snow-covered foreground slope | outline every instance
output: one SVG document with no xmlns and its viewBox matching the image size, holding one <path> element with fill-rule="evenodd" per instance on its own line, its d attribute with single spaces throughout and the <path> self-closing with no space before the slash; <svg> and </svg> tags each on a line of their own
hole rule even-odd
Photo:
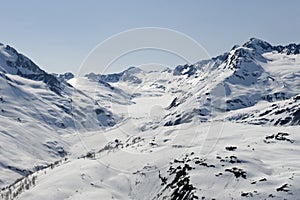
<svg viewBox="0 0 300 200">
<path fill-rule="evenodd" d="M 300 196 L 299 138 L 300 110 L 299 104 L 300 82 L 300 45 L 274 46 L 257 39 L 251 39 L 240 47 L 236 46 L 223 55 L 191 65 L 178 66 L 174 69 L 146 72 L 134 66 L 120 73 L 104 75 L 90 73 L 83 77 L 75 77 L 71 74 L 55 75 L 43 71 L 29 59 L 8 46 L 0 45 L 0 174 L 1 198 L 6 199 L 186 199 L 296 199 Z"/>
<path fill-rule="evenodd" d="M 175 129 L 168 127 L 159 127 L 155 135 L 147 132 L 143 133 L 134 130 L 130 139 L 126 140 L 120 128 L 116 128 L 104 133 L 91 134 L 82 138 L 85 144 L 91 151 L 96 152 L 95 157 L 89 158 L 72 159 L 68 162 L 52 169 L 47 169 L 37 173 L 36 186 L 21 195 L 19 199 L 171 199 L 181 195 L 177 200 L 186 195 L 187 199 L 193 199 L 192 196 L 209 199 L 240 199 L 244 196 L 253 199 L 297 199 L 300 194 L 300 172 L 298 159 L 300 154 L 298 127 L 259 127 L 251 125 L 240 125 L 227 122 L 222 124 L 223 128 L 222 134 L 216 138 L 209 138 L 215 141 L 208 154 L 203 154 L 203 148 L 210 124 L 205 123 L 189 125 L 180 125 Z M 272 135 L 277 135 L 281 132 L 289 133 L 288 136 L 271 138 Z M 76 143 L 73 147 L 75 153 L 82 145 Z"/>
</svg>

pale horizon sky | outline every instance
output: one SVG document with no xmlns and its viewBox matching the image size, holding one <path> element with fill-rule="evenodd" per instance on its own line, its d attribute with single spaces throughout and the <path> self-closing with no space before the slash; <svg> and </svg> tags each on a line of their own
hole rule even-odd
<svg viewBox="0 0 300 200">
<path fill-rule="evenodd" d="M 130 29 L 146 27 L 161 27 L 175 30 L 185 34 L 194 39 L 206 49 L 210 56 L 215 56 L 230 50 L 233 45 L 242 44 L 252 37 L 263 39 L 275 45 L 279 44 L 300 43 L 300 36 L 299 16 L 300 10 L 300 1 L 294 0 L 281 1 L 263 0 L 244 1 L 232 0 L 224 1 L 211 0 L 203 1 L 199 0 L 177 1 L 168 0 L 164 1 L 153 0 L 149 1 L 135 0 L 123 1 L 119 0 L 103 1 L 92 0 L 84 1 L 74 0 L 54 1 L 42 1 L 36 0 L 18 1 L 14 0 L 10 1 L 1 0 L 1 10 L 0 43 L 10 45 L 30 58 L 43 69 L 49 72 L 61 73 L 69 71 L 76 72 L 83 61 L 91 50 L 97 45 L 111 36 Z M 171 66 L 178 60 L 166 57 Z"/>
</svg>

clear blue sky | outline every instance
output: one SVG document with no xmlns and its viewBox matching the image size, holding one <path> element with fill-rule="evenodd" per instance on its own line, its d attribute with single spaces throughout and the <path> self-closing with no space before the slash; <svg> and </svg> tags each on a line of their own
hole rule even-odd
<svg viewBox="0 0 300 200">
<path fill-rule="evenodd" d="M 300 43 L 300 22 L 299 18 L 300 8 L 300 1 L 294 0 L 279 1 L 271 0 L 242 1 L 238 0 L 209 0 L 205 1 L 197 0 L 177 1 L 173 0 L 153 0 L 149 1 L 137 0 L 109 0 L 105 1 L 97 0 L 56 0 L 48 1 L 32 0 L 22 1 L 12 0 L 8 1 L 0 0 L 1 5 L 0 16 L 1 20 L 0 33 L 0 42 L 10 45 L 31 58 L 44 69 L 50 72 L 76 71 L 89 52 L 99 43 L 111 36 L 125 30 L 140 27 L 161 27 L 173 29 L 186 34 L 193 38 L 207 50 L 212 57 L 229 50 L 235 44 L 241 44 L 252 37 L 257 37 L 268 41 L 273 44 Z"/>
</svg>

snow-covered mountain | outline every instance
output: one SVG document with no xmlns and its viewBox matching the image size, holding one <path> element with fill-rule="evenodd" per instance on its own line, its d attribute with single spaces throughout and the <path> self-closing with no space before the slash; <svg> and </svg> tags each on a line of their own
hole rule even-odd
<svg viewBox="0 0 300 200">
<path fill-rule="evenodd" d="M 0 109 L 1 126 L 0 131 L 1 150 L 0 163 L 0 184 L 5 185 L 12 182 L 19 177 L 32 172 L 39 166 L 67 155 L 69 146 L 63 139 L 64 135 L 72 134 L 76 131 L 85 131 L 98 129 L 100 127 L 114 126 L 119 118 L 106 109 L 95 102 L 92 97 L 81 91 L 78 91 L 65 81 L 66 79 L 49 74 L 42 70 L 29 59 L 12 48 L 12 47 L 1 45 L 0 50 Z"/>
<path fill-rule="evenodd" d="M 83 77 L 74 77 L 72 73 L 58 74 L 51 74 L 44 71 L 28 58 L 9 46 L 0 45 L 0 114 L 1 121 L 0 138 L 0 174 L 1 198 L 8 199 L 133 199 L 237 199 L 245 198 L 256 199 L 296 199 L 300 194 L 299 140 L 300 110 L 300 45 L 274 46 L 264 41 L 253 38 L 240 46 L 236 45 L 230 51 L 219 56 L 190 65 L 181 65 L 171 69 L 147 72 L 133 66 L 122 72 L 113 74 L 98 74 L 90 73 Z"/>
<path fill-rule="evenodd" d="M 180 90 L 186 92 L 177 96 L 172 103 L 171 107 L 175 107 L 172 116 L 180 116 L 172 120 L 167 124 L 172 124 L 181 119 L 181 115 L 190 116 L 211 116 L 213 113 L 218 115 L 227 111 L 237 110 L 251 107 L 260 102 L 273 102 L 290 99 L 294 96 L 299 94 L 300 89 L 299 62 L 299 54 L 297 54 L 299 45 L 277 46 L 274 47 L 263 41 L 256 39 L 251 39 L 241 47 L 235 46 L 230 52 L 218 57 L 206 61 L 202 61 L 191 66 L 184 66 L 185 70 L 192 73 L 185 74 L 179 73 L 183 68 L 180 66 L 174 69 L 174 75 L 180 74 L 180 77 L 185 77 L 180 83 L 170 88 L 183 88 Z M 190 105 L 197 102 L 192 108 L 192 110 L 187 110 L 187 104 Z"/>
</svg>

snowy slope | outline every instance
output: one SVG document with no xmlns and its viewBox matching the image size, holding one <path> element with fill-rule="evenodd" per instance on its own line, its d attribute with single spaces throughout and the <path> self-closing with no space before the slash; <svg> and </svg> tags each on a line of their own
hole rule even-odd
<svg viewBox="0 0 300 200">
<path fill-rule="evenodd" d="M 289 125 L 300 125 L 300 106 L 299 102 L 300 98 L 298 94 L 297 96 L 287 100 L 281 101 L 275 103 L 263 102 L 253 107 L 249 108 L 242 109 L 237 112 L 232 112 L 228 114 L 228 120 L 246 123 L 252 124 L 263 125 L 267 124 L 268 125 L 284 126 Z"/>
<path fill-rule="evenodd" d="M 120 139 L 107 143 L 107 137 L 122 138 L 123 134 L 119 129 L 114 129 L 104 134 L 99 133 L 85 138 L 85 144 L 96 152 L 95 157 L 75 159 L 54 168 L 42 171 L 37 174 L 36 186 L 26 192 L 21 194 L 20 199 L 91 199 L 97 198 L 104 199 L 177 199 L 185 199 L 180 194 L 188 195 L 188 199 L 200 199 L 204 197 L 208 199 L 240 199 L 244 196 L 253 199 L 297 199 L 300 194 L 299 186 L 300 182 L 298 158 L 299 150 L 299 136 L 297 127 L 281 128 L 258 127 L 226 123 L 221 136 L 215 141 L 216 145 L 208 155 L 203 155 L 202 144 L 210 124 L 203 123 L 195 133 L 195 124 L 191 126 L 181 125 L 177 129 L 161 127 L 154 137 L 148 137 L 148 134 L 132 133 L 140 135 L 129 141 Z M 273 134 L 277 134 L 283 130 L 291 135 L 286 137 L 294 142 L 282 140 L 264 138 Z"/>
<path fill-rule="evenodd" d="M 63 140 L 64 135 L 74 134 L 78 131 L 85 132 L 89 130 L 97 130 L 102 127 L 102 128 L 113 126 L 119 118 L 113 115 L 110 111 L 94 101 L 93 98 L 81 91 L 76 90 L 63 79 L 60 80 L 38 68 L 32 61 L 20 54 L 10 47 L 1 46 L 0 85 L 0 116 L 1 120 L 0 135 L 0 147 L 1 151 L 0 158 L 0 186 L 9 184 L 19 177 L 29 174 L 34 171 L 37 166 L 44 165 L 68 154 L 68 144 Z M 44 77 L 51 77 L 54 81 L 47 82 L 46 79 L 36 79 L 36 75 Z M 14 61 L 21 58 L 24 59 L 24 63 L 19 66 L 19 61 Z M 11 62 L 14 63 L 12 67 L 6 64 Z M 58 83 L 55 87 L 51 84 Z"/>
<path fill-rule="evenodd" d="M 178 66 L 174 69 L 146 72 L 134 66 L 120 73 L 110 74 L 88 74 L 84 77 L 75 77 L 71 74 L 47 74 L 26 57 L 9 47 L 1 45 L 0 52 L 0 116 L 1 120 L 0 149 L 0 184 L 3 189 L 0 193 L 2 199 L 184 199 L 296 199 L 300 196 L 299 139 L 299 120 L 300 67 L 299 45 L 275 46 L 254 37 L 241 46 L 234 46 L 229 52 L 214 58 L 189 65 Z M 51 77 L 51 83 L 46 77 Z M 23 176 L 28 176 L 22 179 L 17 179 Z"/>
</svg>

